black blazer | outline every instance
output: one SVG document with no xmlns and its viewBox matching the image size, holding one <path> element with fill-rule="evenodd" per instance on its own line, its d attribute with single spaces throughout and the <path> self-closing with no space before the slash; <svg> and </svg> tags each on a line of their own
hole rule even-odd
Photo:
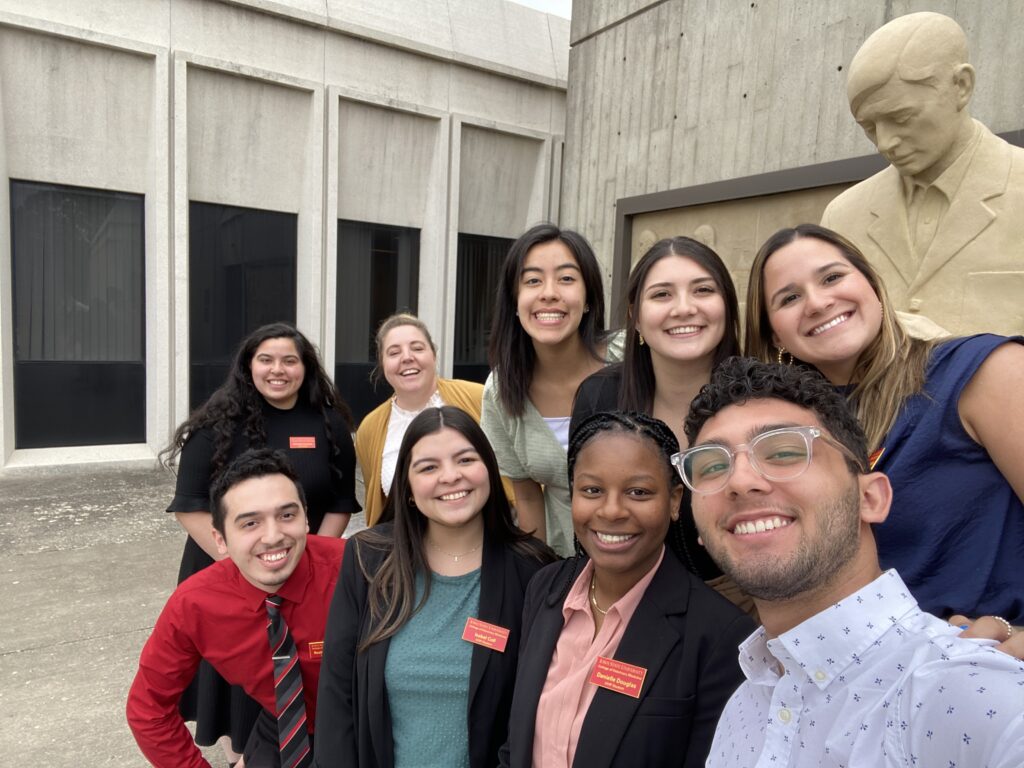
<svg viewBox="0 0 1024 768">
<path fill-rule="evenodd" d="M 358 535 L 350 539 L 328 617 L 317 704 L 315 763 L 320 768 L 393 768 L 394 756 L 390 714 L 385 683 L 385 666 L 390 640 L 375 643 L 363 653 L 355 652 L 359 641 L 367 633 L 369 621 L 367 601 L 368 584 L 359 568 L 357 552 L 361 552 L 368 571 L 373 574 L 386 554 L 365 544 Z M 507 737 L 507 726 L 518 657 L 520 627 L 526 585 L 544 563 L 485 539 L 481 570 L 479 619 L 511 630 L 504 654 L 475 644 L 472 651 L 467 712 L 470 765 L 474 768 L 492 768 L 497 762 L 497 753 Z M 376 526 L 377 531 L 386 530 L 387 523 Z"/>
<path fill-rule="evenodd" d="M 583 768 L 684 766 L 696 768 L 705 764 L 719 715 L 743 677 L 738 662 L 738 646 L 755 628 L 753 620 L 687 571 L 669 548 L 626 629 L 614 658 L 648 670 L 639 699 L 599 688 L 586 715 L 572 765 Z M 531 767 L 537 705 L 563 624 L 564 585 L 578 573 L 578 564 L 571 560 L 545 567 L 529 585 L 524 611 L 522 642 L 507 744 L 501 749 L 501 766 Z"/>
</svg>

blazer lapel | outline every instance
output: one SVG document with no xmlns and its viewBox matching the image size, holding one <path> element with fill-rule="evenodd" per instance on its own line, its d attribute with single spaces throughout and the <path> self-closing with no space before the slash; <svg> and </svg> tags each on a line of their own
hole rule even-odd
<svg viewBox="0 0 1024 768">
<path fill-rule="evenodd" d="M 515 584 L 514 575 L 506 573 L 506 569 L 514 567 L 511 557 L 503 547 L 490 541 L 485 541 L 481 567 L 480 601 L 477 618 L 496 625 L 502 613 L 504 597 L 503 584 Z M 487 667 L 496 652 L 478 645 L 474 645 L 471 658 L 471 663 L 468 698 L 469 711 L 472 711 L 474 700 Z"/>
<path fill-rule="evenodd" d="M 1010 147 L 990 134 L 982 137 L 955 198 L 942 219 L 931 246 L 922 261 L 908 291 L 912 292 L 920 288 L 942 267 L 989 226 L 997 214 L 986 202 L 1005 193 L 1011 166 Z"/>
<path fill-rule="evenodd" d="M 903 201 L 903 188 L 901 179 L 895 168 L 890 166 L 881 172 L 887 175 L 877 187 L 868 203 L 870 213 L 872 218 L 867 228 L 867 234 L 890 261 L 907 285 L 911 282 L 918 270 L 917 261 L 913 254 L 909 236 L 906 205 Z"/>
<path fill-rule="evenodd" d="M 669 654 L 682 638 L 667 620 L 665 616 L 685 612 L 689 596 L 689 583 L 679 562 L 670 550 L 666 550 L 662 563 L 632 617 L 615 654 L 615 659 L 644 668 L 646 675 L 639 699 L 602 688 L 597 691 L 584 721 L 574 759 L 574 766 L 590 768 L 605 768 L 613 763 L 616 750 Z"/>
</svg>

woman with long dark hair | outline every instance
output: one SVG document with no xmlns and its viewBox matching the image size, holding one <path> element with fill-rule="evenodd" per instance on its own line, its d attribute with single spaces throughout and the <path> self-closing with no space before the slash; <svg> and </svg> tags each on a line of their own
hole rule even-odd
<svg viewBox="0 0 1024 768">
<path fill-rule="evenodd" d="M 406 429 L 384 514 L 389 521 L 357 534 L 350 540 L 328 619 L 317 711 L 316 766 L 347 768 L 432 768 L 493 766 L 506 735 L 516 665 L 523 596 L 532 574 L 555 557 L 544 544 L 515 527 L 491 448 L 478 424 L 463 410 L 448 406 L 424 409 Z"/>
<path fill-rule="evenodd" d="M 719 362 L 739 352 L 739 311 L 735 289 L 727 267 L 715 251 L 699 241 L 680 236 L 657 241 L 634 265 L 627 280 L 625 318 L 625 355 L 622 363 L 611 365 L 587 378 L 579 388 L 573 408 L 572 427 L 596 412 L 614 410 L 645 413 L 659 419 L 670 427 L 680 444 L 686 444 L 682 426 L 692 400 L 710 379 L 711 371 Z M 680 506 L 681 556 L 686 567 L 744 609 L 753 612 L 753 604 L 718 567 L 699 543 L 690 508 L 690 495 L 684 488 Z"/>
<path fill-rule="evenodd" d="M 171 444 L 160 455 L 166 466 L 178 465 L 175 495 L 166 511 L 174 514 L 188 535 L 179 571 L 179 582 L 220 559 L 212 535 L 213 526 L 208 504 L 211 481 L 237 456 L 249 448 L 268 447 L 284 451 L 298 475 L 307 499 L 310 532 L 340 537 L 352 513 L 360 509 L 354 493 L 355 460 L 350 414 L 324 370 L 314 345 L 289 323 L 275 323 L 260 327 L 242 341 L 225 382 L 176 431 Z M 196 743 L 207 747 L 223 736 L 230 736 L 230 750 L 224 745 L 230 761 L 241 753 L 260 709 L 240 688 L 231 688 L 205 663 L 180 704 L 183 718 L 196 721 Z"/>
<path fill-rule="evenodd" d="M 621 358 L 621 346 L 607 338 L 604 326 L 604 301 L 600 268 L 589 244 L 580 234 L 543 223 L 528 230 L 511 246 L 501 271 L 489 344 L 491 373 L 485 383 L 481 423 L 495 451 L 503 475 L 513 481 L 519 527 L 535 534 L 563 556 L 572 554 L 572 536 L 565 459 L 573 399 L 580 382 L 609 362 Z"/>
</svg>

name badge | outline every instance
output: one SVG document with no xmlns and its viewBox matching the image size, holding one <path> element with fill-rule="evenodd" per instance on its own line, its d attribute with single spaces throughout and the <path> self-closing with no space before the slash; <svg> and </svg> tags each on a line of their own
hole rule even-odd
<svg viewBox="0 0 1024 768">
<path fill-rule="evenodd" d="M 316 449 L 316 440 L 315 436 L 289 436 L 289 447 L 292 449 Z"/>
<path fill-rule="evenodd" d="M 593 669 L 589 682 L 612 691 L 630 696 L 634 698 L 639 698 L 643 683 L 647 672 L 645 668 L 604 657 L 598 657 Z"/>
<path fill-rule="evenodd" d="M 462 636 L 463 640 L 503 653 L 506 647 L 510 633 L 509 629 L 471 617 L 467 621 Z"/>
<path fill-rule="evenodd" d="M 313 659 L 318 659 L 323 657 L 323 651 L 324 641 L 310 641 L 308 644 L 309 656 Z"/>
</svg>

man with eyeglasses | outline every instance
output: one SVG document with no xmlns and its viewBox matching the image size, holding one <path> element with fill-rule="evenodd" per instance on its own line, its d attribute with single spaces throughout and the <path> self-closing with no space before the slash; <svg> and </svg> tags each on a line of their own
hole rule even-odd
<svg viewBox="0 0 1024 768">
<path fill-rule="evenodd" d="M 672 459 L 693 495 L 692 507 L 700 537 L 715 561 L 755 600 L 763 625 L 740 646 L 740 663 L 747 679 L 731 698 L 720 718 L 707 767 L 888 766 L 1020 768 L 1024 763 L 1024 664 L 984 642 L 962 638 L 957 627 L 921 611 L 897 573 L 880 569 L 871 526 L 887 518 L 892 492 L 885 474 L 868 471 L 865 436 L 842 396 L 816 372 L 733 357 L 722 363 L 692 405 L 684 428 L 692 446 Z"/>
</svg>

